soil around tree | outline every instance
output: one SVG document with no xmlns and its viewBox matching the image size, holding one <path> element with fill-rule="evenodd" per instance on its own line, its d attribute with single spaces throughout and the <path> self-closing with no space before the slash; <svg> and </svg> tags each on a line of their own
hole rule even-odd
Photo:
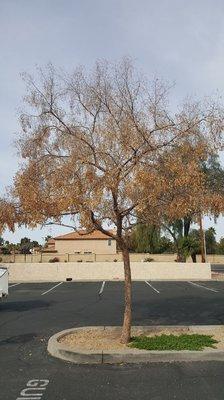
<svg viewBox="0 0 224 400">
<path fill-rule="evenodd" d="M 122 327 L 88 327 L 86 328 L 78 329 L 59 338 L 58 342 L 64 345 L 72 350 L 79 349 L 83 351 L 110 351 L 130 349 L 130 346 L 121 343 L 120 340 Z M 182 334 L 188 334 L 211 335 L 217 342 L 215 345 L 216 350 L 224 350 L 224 326 L 220 325 L 221 326 L 181 326 L 143 327 L 134 327 L 131 332 L 132 336 L 139 336 L 143 335 L 148 337 L 152 337 L 164 334 L 168 336 L 172 334 L 178 336 Z M 212 348 L 205 348 L 205 352 L 207 350 L 212 351 Z"/>
</svg>

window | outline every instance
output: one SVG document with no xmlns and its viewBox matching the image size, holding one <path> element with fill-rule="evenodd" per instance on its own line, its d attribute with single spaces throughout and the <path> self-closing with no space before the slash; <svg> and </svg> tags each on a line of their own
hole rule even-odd
<svg viewBox="0 0 224 400">
<path fill-rule="evenodd" d="M 92 254 L 92 252 L 90 251 L 84 251 L 84 254 Z"/>
<path fill-rule="evenodd" d="M 75 254 L 80 254 L 82 252 L 78 251 L 75 251 Z"/>
<path fill-rule="evenodd" d="M 112 239 L 109 239 L 108 242 L 108 246 L 111 246 L 112 243 Z"/>
</svg>

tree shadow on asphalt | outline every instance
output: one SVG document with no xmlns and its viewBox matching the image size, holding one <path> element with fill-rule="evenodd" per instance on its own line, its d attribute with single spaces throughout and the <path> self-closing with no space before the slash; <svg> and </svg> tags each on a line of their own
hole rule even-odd
<svg viewBox="0 0 224 400">
<path fill-rule="evenodd" d="M 28 311 L 33 309 L 37 309 L 48 308 L 50 305 L 50 303 L 45 301 L 39 300 L 32 300 L 30 301 L 26 301 L 4 302 L 1 304 L 0 305 L 0 312 L 4 312 L 4 311 L 8 312 L 13 311 L 19 312 Z"/>
<path fill-rule="evenodd" d="M 4 339 L 0 341 L 0 346 L 6 345 L 9 344 L 25 344 L 31 341 L 36 337 L 37 337 L 37 334 L 33 333 L 28 333 L 26 334 L 18 335 L 9 337 L 9 338 Z"/>
</svg>

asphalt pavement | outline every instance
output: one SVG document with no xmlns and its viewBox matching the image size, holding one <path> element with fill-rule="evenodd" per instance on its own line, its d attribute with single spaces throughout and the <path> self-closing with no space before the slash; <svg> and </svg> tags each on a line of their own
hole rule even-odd
<svg viewBox="0 0 224 400">
<path fill-rule="evenodd" d="M 76 365 L 53 358 L 47 354 L 46 348 L 48 339 L 51 335 L 63 329 L 86 325 L 118 325 L 122 324 L 123 300 L 123 282 L 75 283 L 71 282 L 59 283 L 20 284 L 10 287 L 8 299 L 0 304 L 0 398 L 6 400 L 60 400 L 119 399 L 126 400 L 130 399 L 165 400 L 170 399 L 191 400 L 224 399 L 224 362 L 143 364 L 127 365 Z M 200 324 L 224 324 L 224 282 L 211 282 L 160 282 L 133 282 L 133 325 Z"/>
<path fill-rule="evenodd" d="M 211 264 L 211 270 L 214 272 L 223 272 L 224 274 L 224 264 Z"/>
</svg>

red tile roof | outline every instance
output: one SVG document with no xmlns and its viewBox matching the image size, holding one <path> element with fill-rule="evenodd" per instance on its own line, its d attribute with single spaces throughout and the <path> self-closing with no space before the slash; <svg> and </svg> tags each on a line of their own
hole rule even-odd
<svg viewBox="0 0 224 400">
<path fill-rule="evenodd" d="M 95 230 L 87 234 L 85 230 L 80 230 L 78 231 L 70 232 L 70 233 L 63 235 L 55 237 L 54 240 L 108 240 L 109 238 L 113 239 L 111 237 L 101 232 L 102 231 Z"/>
</svg>

